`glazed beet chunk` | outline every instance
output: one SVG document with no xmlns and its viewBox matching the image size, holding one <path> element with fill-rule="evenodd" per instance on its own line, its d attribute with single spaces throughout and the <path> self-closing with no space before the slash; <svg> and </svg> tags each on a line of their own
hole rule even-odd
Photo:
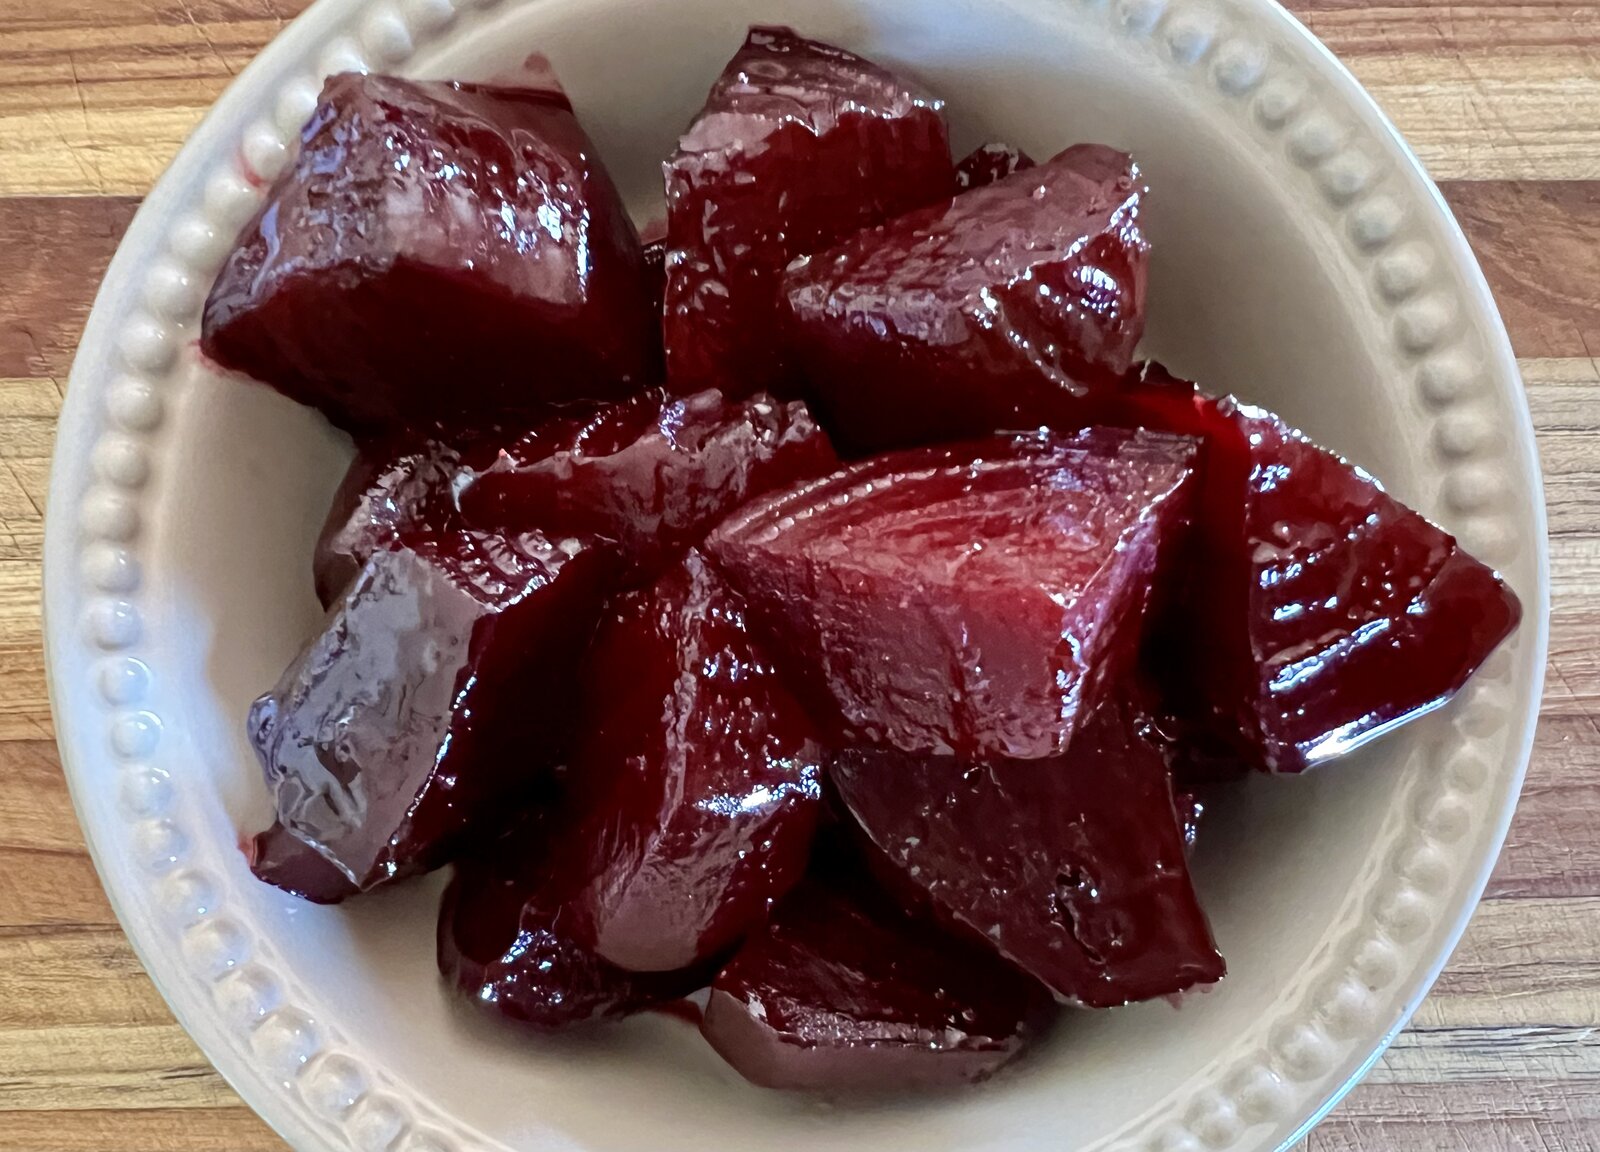
<svg viewBox="0 0 1600 1152">
<path fill-rule="evenodd" d="M 766 389 L 783 395 L 792 375 L 781 349 L 777 288 L 779 275 L 793 257 L 827 247 L 860 229 L 953 194 L 955 182 L 941 102 L 884 69 L 838 48 L 801 38 L 787 29 L 757 27 L 714 85 L 705 106 L 665 166 L 668 207 L 667 283 L 664 325 L 669 381 L 676 392 L 716 387 L 735 397 Z"/>
<path fill-rule="evenodd" d="M 832 784 L 887 868 L 896 871 L 900 884 L 924 896 L 938 918 L 988 946 L 1067 1000 L 1098 1008 L 1147 999 L 1219 980 L 1225 971 L 1187 873 L 1185 836 L 1162 752 L 1138 733 L 1139 720 L 1118 693 L 1085 720 L 1064 754 L 1052 759 L 971 761 L 860 749 L 842 753 L 829 768 Z"/>
<path fill-rule="evenodd" d="M 797 262 L 784 274 L 783 289 L 811 395 L 826 426 L 849 450 L 862 451 L 955 439 L 991 431 L 1037 427 L 1036 410 L 1116 385 L 1142 333 L 1148 248 L 1137 223 L 1143 183 L 1129 156 L 1099 145 L 1078 145 L 1041 164 L 907 215 Z"/>
<path fill-rule="evenodd" d="M 620 1016 L 688 994 L 709 982 L 710 970 L 644 974 L 626 972 L 602 960 L 577 942 L 570 931 L 567 893 L 544 845 L 517 838 L 489 856 L 460 862 L 442 902 L 437 940 L 437 963 L 446 980 L 468 999 L 488 1011 L 542 1030 L 555 1031 L 588 1020 Z"/>
<path fill-rule="evenodd" d="M 1521 618 L 1519 600 L 1494 572 L 1466 553 L 1452 537 L 1386 493 L 1372 476 L 1313 444 L 1270 412 L 1232 400 L 1207 397 L 1155 367 L 1131 384 L 1125 398 L 1142 423 L 1205 436 L 1207 449 L 1186 589 L 1153 653 L 1180 718 L 1190 721 L 1197 752 L 1276 771 L 1298 771 L 1341 753 L 1448 699 Z"/>
<path fill-rule="evenodd" d="M 411 537 L 372 555 L 315 637 L 250 712 L 249 729 L 283 828 L 315 849 L 359 890 L 438 866 L 458 852 L 469 835 L 497 831 L 508 807 L 543 782 L 543 773 L 563 757 L 572 703 L 570 681 L 596 618 L 611 564 L 605 551 L 570 537 L 552 541 L 536 534 L 502 538 L 457 532 Z"/>
<path fill-rule="evenodd" d="M 359 891 L 347 875 L 316 850 L 275 822 L 269 829 L 256 835 L 245 851 L 253 872 L 258 878 L 302 899 L 319 904 L 336 904 Z"/>
<path fill-rule="evenodd" d="M 636 234 L 602 165 L 564 98 L 549 92 L 344 73 L 328 80 L 292 168 L 278 180 L 219 275 L 205 309 L 201 348 L 220 365 L 247 373 L 353 430 L 480 423 L 528 416 L 553 400 L 624 395 L 658 374 L 659 336 Z"/>
<path fill-rule="evenodd" d="M 770 905 L 803 875 L 818 814 L 823 753 L 814 726 L 747 631 L 743 605 L 700 554 L 692 551 L 651 589 L 622 597 L 605 620 L 586 661 L 580 742 L 572 762 L 573 787 L 591 818 L 578 859 L 587 874 L 573 907 L 581 938 L 606 959 L 631 970 L 653 971 L 684 968 L 719 954 L 764 920 Z"/>
<path fill-rule="evenodd" d="M 976 148 L 957 164 L 956 171 L 957 188 L 962 191 L 991 184 L 1018 171 L 1035 167 L 1036 163 L 1027 153 L 1002 143 L 987 143 Z"/>
<path fill-rule="evenodd" d="M 705 544 L 773 641 L 775 657 L 837 721 L 839 742 L 888 744 L 907 752 L 1030 758 L 1057 755 L 1069 744 L 1079 716 L 1115 669 L 1132 662 L 1160 546 L 1185 518 L 1194 443 L 1185 438 L 1104 430 L 1066 439 L 1046 434 L 999 436 L 952 447 L 912 450 L 874 458 L 752 503 L 718 527 Z"/>
<path fill-rule="evenodd" d="M 389 547 L 403 535 L 422 528 L 447 529 L 456 522 L 452 483 L 460 464 L 456 449 L 434 439 L 406 437 L 360 446 L 333 499 L 314 551 L 313 570 L 316 592 L 324 608 L 332 605 L 359 573 L 372 553 Z"/>
<path fill-rule="evenodd" d="M 683 399 L 652 390 L 625 401 L 601 406 L 582 419 L 566 417 L 541 425 L 474 469 L 464 486 L 459 503 L 471 522 L 498 529 L 590 532 L 616 541 L 635 572 L 650 574 L 699 541 L 723 517 L 754 496 L 832 471 L 839 463 L 826 436 L 800 402 L 781 403 L 764 394 L 734 402 L 713 389 Z"/>
<path fill-rule="evenodd" d="M 983 1079 L 1013 1058 L 1039 1029 L 1048 1001 L 1036 984 L 982 952 L 812 880 L 780 904 L 766 930 L 750 939 L 715 979 L 701 1029 L 714 1048 L 745 1078 L 762 1087 L 841 1092 L 940 1087 Z"/>
</svg>

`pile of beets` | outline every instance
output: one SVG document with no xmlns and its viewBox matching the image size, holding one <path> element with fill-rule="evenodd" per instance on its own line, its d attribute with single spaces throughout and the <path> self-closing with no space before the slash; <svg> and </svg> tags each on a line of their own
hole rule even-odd
<svg viewBox="0 0 1600 1152">
<path fill-rule="evenodd" d="M 644 245 L 569 103 L 559 92 L 345 74 L 329 79 L 295 160 L 240 238 L 204 309 L 204 353 L 322 411 L 358 445 L 314 555 L 325 622 L 248 717 L 277 816 L 250 852 L 259 877 L 313 901 L 336 902 L 453 862 L 437 935 L 442 973 L 479 1007 L 547 1030 L 635 1011 L 709 987 L 703 1033 L 742 1074 L 759 1084 L 827 1090 L 942 1083 L 986 1076 L 1038 1034 L 1057 1003 L 1109 1007 L 1216 982 L 1225 970 L 1186 870 L 1204 782 L 1252 771 L 1299 772 L 1447 699 L 1518 622 L 1517 598 L 1452 538 L 1275 416 L 1139 362 L 1149 247 L 1138 220 L 1145 187 L 1130 157 L 1098 143 L 1072 146 L 1042 164 L 995 144 L 953 163 L 939 100 L 876 64 L 780 28 L 755 28 L 665 165 L 665 240 Z"/>
</svg>

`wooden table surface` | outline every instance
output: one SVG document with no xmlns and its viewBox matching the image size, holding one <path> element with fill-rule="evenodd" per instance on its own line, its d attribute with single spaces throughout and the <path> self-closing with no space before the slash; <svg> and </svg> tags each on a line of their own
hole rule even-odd
<svg viewBox="0 0 1600 1152">
<path fill-rule="evenodd" d="M 1312 1152 L 1595 1152 L 1600 1144 L 1600 508 L 1600 3 L 1295 0 L 1290 7 L 1346 61 L 1398 124 L 1440 183 L 1485 267 L 1520 356 L 1547 474 L 1555 603 L 1545 705 L 1527 788 L 1498 871 L 1462 945 L 1415 1021 L 1368 1077 L 1305 1143 Z M 304 6 L 303 0 L 0 0 L 0 1149 L 4 1152 L 255 1152 L 284 1146 L 234 1095 L 172 1018 L 123 939 L 87 857 L 60 772 L 48 707 L 40 638 L 39 569 L 48 467 L 55 421 L 78 336 L 100 276 L 139 200 L 228 80 Z"/>
</svg>

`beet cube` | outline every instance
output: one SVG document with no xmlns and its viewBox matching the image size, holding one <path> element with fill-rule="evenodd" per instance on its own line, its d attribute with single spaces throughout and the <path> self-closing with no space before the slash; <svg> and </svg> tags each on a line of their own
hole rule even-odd
<svg viewBox="0 0 1600 1152">
<path fill-rule="evenodd" d="M 1226 398 L 1219 401 L 1152 365 L 1124 393 L 1128 421 L 1203 436 L 1206 444 L 1189 577 L 1152 650 L 1152 662 L 1197 754 L 1275 771 L 1298 771 L 1344 752 L 1447 700 L 1519 622 L 1520 601 L 1495 573 L 1466 553 L 1452 537 L 1389 495 L 1371 475 L 1312 443 L 1270 412 Z"/>
<path fill-rule="evenodd" d="M 720 953 L 763 922 L 771 904 L 803 876 L 818 815 L 823 752 L 814 726 L 747 631 L 742 603 L 700 553 L 692 551 L 652 587 L 623 597 L 606 617 L 586 661 L 580 738 L 571 770 L 577 806 L 590 816 L 574 859 L 585 872 L 574 906 L 578 937 L 605 959 L 632 970 L 659 971 L 688 967 Z"/>
<path fill-rule="evenodd" d="M 601 406 L 584 419 L 564 418 L 541 425 L 487 460 L 478 461 L 462 485 L 460 506 L 470 521 L 486 528 L 591 533 L 616 541 L 635 573 L 649 576 L 701 539 L 714 524 L 751 497 L 831 471 L 839 463 L 826 436 L 800 402 L 782 403 L 762 394 L 736 402 L 713 390 L 678 399 L 654 389 L 623 402 Z"/>
<path fill-rule="evenodd" d="M 709 982 L 711 970 L 643 974 L 626 972 L 602 960 L 576 941 L 570 930 L 569 897 L 547 845 L 532 837 L 511 837 L 494 853 L 460 862 L 443 899 L 437 935 L 437 965 L 448 982 L 480 1008 L 541 1030 L 554 1031 L 589 1020 L 620 1016 L 686 995 Z"/>
<path fill-rule="evenodd" d="M 668 212 L 667 282 L 664 327 L 669 380 L 675 391 L 692 392 L 714 386 L 735 397 L 767 389 L 783 395 L 792 373 L 780 346 L 778 276 L 793 257 L 827 247 L 857 230 L 953 194 L 956 186 L 941 102 L 887 70 L 841 49 L 801 38 L 788 29 L 756 27 L 711 89 L 706 104 L 665 166 Z"/>
<path fill-rule="evenodd" d="M 750 939 L 715 979 L 701 1030 L 715 1049 L 745 1078 L 763 1087 L 833 1092 L 939 1087 L 983 1079 L 1016 1056 L 1041 1027 L 1049 1001 L 1035 983 L 982 952 L 927 927 L 873 907 L 840 890 L 809 881 L 779 905 L 766 929 Z"/>
<path fill-rule="evenodd" d="M 607 174 L 564 98 L 546 91 L 344 74 L 331 77 L 303 134 L 298 159 L 278 181 L 223 267 L 205 308 L 201 348 L 217 363 L 254 376 L 351 430 L 485 423 L 535 414 L 551 401 L 625 395 L 659 375 L 660 339 L 637 235 Z"/>
<path fill-rule="evenodd" d="M 413 536 L 372 555 L 315 637 L 250 712 L 248 730 L 274 797 L 278 820 L 292 834 L 314 848 L 359 890 L 435 867 L 456 855 L 473 836 L 497 832 L 505 816 L 564 756 L 573 703 L 570 685 L 584 645 L 591 634 L 612 566 L 607 552 L 574 538 L 551 540 L 536 534 L 501 539 L 462 531 L 438 536 Z"/>
<path fill-rule="evenodd" d="M 1085 718 L 1064 754 L 1050 759 L 968 761 L 947 756 L 919 757 L 888 750 L 856 749 L 840 754 L 830 766 L 830 781 L 885 866 L 897 872 L 899 884 L 923 894 L 938 919 L 985 944 L 1067 1000 L 1101 1008 L 1156 997 L 1220 979 L 1225 969 L 1187 874 L 1185 837 L 1162 751 L 1138 732 L 1142 721 L 1117 691 Z"/>
<path fill-rule="evenodd" d="M 1143 189 L 1138 168 L 1126 154 L 1098 145 L 1078 145 L 1048 161 L 864 232 L 790 266 L 782 285 L 808 387 L 826 427 L 852 452 L 919 444 L 1040 425 L 1033 410 L 1112 386 L 1127 369 L 1143 329 L 1148 247 L 1137 223 Z"/>
<path fill-rule="evenodd" d="M 1018 171 L 1035 167 L 1036 163 L 1027 153 L 1003 143 L 987 143 L 975 149 L 959 162 L 956 167 L 957 188 L 962 191 L 991 184 Z"/>
<path fill-rule="evenodd" d="M 1104 430 L 1066 439 L 1040 433 L 888 454 L 754 502 L 715 529 L 706 545 L 773 644 L 774 657 L 803 687 L 810 702 L 827 704 L 841 742 L 884 743 L 908 752 L 1041 757 L 1061 753 L 1102 685 L 1134 658 L 1159 546 L 1185 519 L 1194 443 L 1184 438 Z"/>
</svg>

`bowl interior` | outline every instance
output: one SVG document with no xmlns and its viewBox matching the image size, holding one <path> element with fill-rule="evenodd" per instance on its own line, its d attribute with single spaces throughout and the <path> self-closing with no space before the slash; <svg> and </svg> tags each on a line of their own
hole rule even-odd
<svg viewBox="0 0 1600 1152">
<path fill-rule="evenodd" d="M 444 1113 L 519 1148 L 784 1149 L 823 1138 L 831 1146 L 911 1150 L 1090 1146 L 1195 1080 L 1275 1006 L 1306 995 L 1303 974 L 1358 913 L 1386 826 L 1406 818 L 1396 800 L 1450 720 L 1432 716 L 1320 775 L 1248 782 L 1216 797 L 1202 832 L 1195 871 L 1231 974 L 1217 990 L 1182 1001 L 1068 1016 L 1044 1049 L 992 1084 L 935 1098 L 824 1103 L 757 1091 L 736 1079 L 683 1021 L 649 1016 L 579 1036 L 533 1040 L 478 1019 L 448 997 L 432 966 L 438 877 L 332 910 L 307 906 L 250 881 L 234 843 L 263 824 L 268 807 L 242 726 L 248 700 L 269 685 L 319 619 L 308 574 L 311 543 L 350 447 L 316 417 L 257 387 L 215 379 L 196 364 L 185 369 L 171 434 L 182 461 L 159 478 L 164 516 L 151 554 L 152 630 L 174 638 L 165 657 L 197 764 L 198 830 L 219 844 L 249 918 L 344 1038 Z M 661 213 L 659 164 L 751 20 L 783 21 L 912 72 L 946 98 L 958 149 L 998 137 L 1043 157 L 1079 140 L 1100 140 L 1134 152 L 1151 186 L 1146 227 L 1154 248 L 1147 350 L 1215 387 L 1267 405 L 1374 472 L 1402 497 L 1432 511 L 1439 495 L 1413 389 L 1395 379 L 1389 333 L 1344 237 L 1316 204 L 1310 176 L 1283 161 L 1249 119 L 1218 110 L 1221 99 L 1133 51 L 1127 39 L 1059 3 L 870 0 L 794 2 L 546 0 L 515 6 L 420 51 L 406 71 L 445 78 L 515 79 L 535 51 L 549 57 L 641 221 Z M 1374 1021 L 1373 1043 L 1394 1020 Z"/>
</svg>

